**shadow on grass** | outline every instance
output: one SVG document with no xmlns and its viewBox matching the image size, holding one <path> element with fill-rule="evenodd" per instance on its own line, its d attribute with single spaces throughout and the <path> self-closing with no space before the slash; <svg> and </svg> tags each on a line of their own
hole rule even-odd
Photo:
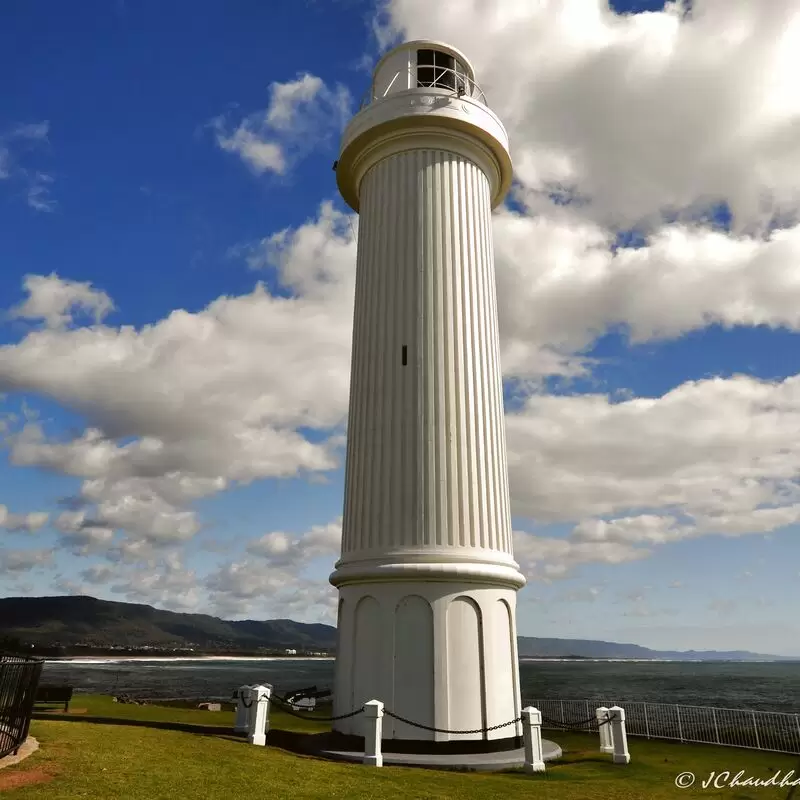
<svg viewBox="0 0 800 800">
<path fill-rule="evenodd" d="M 214 726 L 210 725 L 153 720 L 129 719 L 114 717 L 92 716 L 83 715 L 79 716 L 61 715 L 55 716 L 49 713 L 34 712 L 32 719 L 37 720 L 67 722 L 72 722 L 109 725 L 139 727 L 175 731 L 227 738 L 238 740 L 243 738 L 232 731 L 230 726 Z"/>
<path fill-rule="evenodd" d="M 49 713 L 35 712 L 31 717 L 36 720 L 87 723 L 92 724 L 137 727 L 182 732 L 234 741 L 247 742 L 246 735 L 234 733 L 230 726 L 217 726 L 198 723 L 190 723 L 161 720 L 148 720 L 119 718 L 119 717 L 54 715 Z M 315 755 L 322 744 L 327 742 L 324 732 L 304 732 L 270 729 L 267 734 L 267 745 L 280 748 L 300 755 Z"/>
</svg>

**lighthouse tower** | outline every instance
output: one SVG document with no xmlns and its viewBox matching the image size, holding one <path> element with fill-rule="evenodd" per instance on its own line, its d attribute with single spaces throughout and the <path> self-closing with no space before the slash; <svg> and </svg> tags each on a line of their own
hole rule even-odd
<svg viewBox="0 0 800 800">
<path fill-rule="evenodd" d="M 339 590 L 334 715 L 345 714 L 373 698 L 412 722 L 449 731 L 486 729 L 513 720 L 521 714 L 515 618 L 516 592 L 526 582 L 513 558 L 496 301 L 491 214 L 508 190 L 513 176 L 506 131 L 474 80 L 473 69 L 463 53 L 439 41 L 410 41 L 388 52 L 375 67 L 370 96 L 344 132 L 335 176 L 343 199 L 360 215 L 344 506 L 342 552 L 329 581 Z M 429 731 L 384 717 L 383 738 L 434 742 L 485 740 L 489 749 L 508 747 L 522 732 L 517 723 L 467 736 Z M 338 733 L 361 735 L 362 722 L 357 716 L 333 724 Z"/>
</svg>

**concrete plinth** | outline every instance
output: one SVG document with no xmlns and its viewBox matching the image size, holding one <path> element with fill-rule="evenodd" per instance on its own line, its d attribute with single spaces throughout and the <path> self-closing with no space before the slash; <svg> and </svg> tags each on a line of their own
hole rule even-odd
<svg viewBox="0 0 800 800">
<path fill-rule="evenodd" d="M 436 753 L 419 754 L 409 753 L 383 753 L 383 766 L 413 766 L 434 769 L 466 771 L 497 771 L 521 768 L 524 764 L 525 756 L 523 748 L 513 750 L 488 753 L 470 753 L 466 754 Z M 364 751 L 320 750 L 317 755 L 333 760 L 363 763 Z M 554 741 L 542 740 L 544 761 L 551 761 L 562 757 L 562 750 Z"/>
</svg>

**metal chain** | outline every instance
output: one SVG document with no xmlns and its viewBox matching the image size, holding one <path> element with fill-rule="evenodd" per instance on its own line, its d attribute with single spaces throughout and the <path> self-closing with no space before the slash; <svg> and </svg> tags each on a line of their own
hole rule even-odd
<svg viewBox="0 0 800 800">
<path fill-rule="evenodd" d="M 346 714 L 328 717 L 311 716 L 307 713 L 301 713 L 296 711 L 292 708 L 292 704 L 276 695 L 273 695 L 270 699 L 276 701 L 284 712 L 301 719 L 312 721 L 327 722 L 331 722 L 350 718 L 356 716 L 364 712 L 364 706 Z"/>
<path fill-rule="evenodd" d="M 574 728 L 580 728 L 587 725 L 596 724 L 598 728 L 609 723 L 618 717 L 615 713 L 614 715 L 608 716 L 603 720 L 598 722 L 596 716 L 585 721 L 567 722 L 551 719 L 542 714 L 541 717 L 542 722 L 554 727 L 567 729 Z"/>
<path fill-rule="evenodd" d="M 428 731 L 449 734 L 455 734 L 468 735 L 482 733 L 487 733 L 505 727 L 516 724 L 523 719 L 518 717 L 508 722 L 486 728 L 482 728 L 471 730 L 459 730 L 461 731 L 443 729 L 429 726 L 414 722 L 398 715 L 387 709 L 384 709 L 384 714 L 397 720 L 418 728 Z"/>
<path fill-rule="evenodd" d="M 489 727 L 469 730 L 449 730 L 421 724 L 403 717 L 385 708 L 383 714 L 396 720 L 420 729 L 432 732 L 456 735 L 471 735 L 488 733 L 506 727 L 510 726 L 522 721 L 522 717 L 517 717 L 508 722 Z M 310 721 L 333 722 L 354 717 L 364 712 L 364 707 L 342 715 L 327 717 L 310 716 L 306 713 L 295 711 L 291 703 L 276 695 L 272 695 L 270 700 L 277 702 L 283 711 L 291 716 Z M 542 722 L 554 727 L 567 729 L 583 727 L 595 723 L 598 728 L 616 719 L 616 713 L 598 722 L 596 716 L 584 721 L 566 722 L 551 719 L 541 714 Z M 243 695 L 240 699 L 244 707 L 249 709 L 253 704 L 253 700 L 247 701 Z"/>
</svg>

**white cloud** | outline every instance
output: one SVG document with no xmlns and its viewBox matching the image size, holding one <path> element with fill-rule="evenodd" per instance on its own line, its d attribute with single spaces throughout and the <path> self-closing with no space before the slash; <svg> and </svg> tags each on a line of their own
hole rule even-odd
<svg viewBox="0 0 800 800">
<path fill-rule="evenodd" d="M 32 550 L 12 549 L 0 548 L 0 574 L 7 573 L 25 572 L 49 565 L 53 562 L 53 553 L 51 550 L 41 549 Z"/>
<path fill-rule="evenodd" d="M 80 312 L 91 315 L 95 323 L 99 323 L 115 308 L 112 300 L 104 291 L 94 288 L 90 282 L 80 282 L 61 279 L 55 272 L 47 276 L 37 275 L 26 275 L 22 284 L 28 296 L 25 302 L 10 310 L 11 317 L 39 321 L 43 321 L 49 328 L 60 328 L 74 322 L 73 314 Z"/>
<path fill-rule="evenodd" d="M 252 542 L 248 547 L 248 553 L 262 557 L 268 564 L 279 567 L 301 567 L 314 558 L 327 557 L 333 560 L 338 556 L 341 546 L 341 518 L 326 525 L 314 526 L 308 531 L 299 536 L 295 536 L 282 532 L 270 532 Z"/>
<path fill-rule="evenodd" d="M 539 191 L 567 187 L 590 201 L 583 213 L 622 226 L 652 217 L 668 209 L 681 209 L 726 199 L 733 209 L 738 227 L 762 227 L 774 214 L 797 209 L 800 168 L 800 93 L 796 84 L 800 30 L 798 0 L 778 0 L 764 5 L 745 0 L 695 0 L 691 14 L 684 17 L 678 5 L 670 4 L 663 12 L 622 16 L 614 14 L 604 0 L 480 0 L 465 6 L 456 0 L 390 0 L 385 5 L 383 39 L 399 34 L 407 38 L 431 37 L 453 43 L 470 57 L 491 105 L 509 128 L 519 179 L 527 189 Z"/>
<path fill-rule="evenodd" d="M 800 255 L 800 227 L 774 231 L 767 237 L 736 236 L 695 226 L 669 225 L 654 230 L 643 247 L 612 250 L 613 233 L 566 211 L 538 217 L 502 210 L 495 218 L 499 317 L 503 349 L 503 370 L 508 377 L 538 377 L 549 374 L 576 374 L 582 367 L 578 354 L 600 335 L 622 327 L 634 344 L 672 338 L 716 324 L 726 327 L 763 325 L 800 331 L 800 285 L 795 266 Z"/>
<path fill-rule="evenodd" d="M 52 176 L 41 172 L 36 172 L 31 176 L 27 192 L 27 203 L 29 207 L 37 211 L 46 212 L 51 212 L 55 210 L 56 206 L 56 202 L 49 196 L 49 186 L 53 183 L 54 179 Z"/>
<path fill-rule="evenodd" d="M 201 600 L 201 595 L 198 589 L 198 577 L 194 571 L 186 568 L 176 553 L 166 553 L 161 558 L 125 571 L 119 571 L 112 579 L 110 589 L 112 593 L 124 596 L 126 600 L 133 602 L 145 602 L 178 611 L 195 611 Z"/>
<path fill-rule="evenodd" d="M 39 148 L 48 141 L 49 121 L 36 123 L 20 124 L 4 132 L 0 132 L 0 180 L 15 181 L 22 186 L 28 206 L 37 211 L 49 212 L 55 209 L 56 204 L 49 195 L 49 185 L 54 181 L 52 176 L 37 170 L 31 170 L 22 165 L 27 152 Z"/>
<path fill-rule="evenodd" d="M 577 566 L 590 563 L 623 564 L 648 557 L 652 551 L 646 548 L 615 542 L 581 542 L 566 538 L 547 537 L 519 531 L 514 531 L 514 555 L 524 574 L 532 579 L 548 581 L 565 577 Z"/>
<path fill-rule="evenodd" d="M 222 617 L 246 617 L 254 607 L 268 608 L 270 616 L 277 616 L 304 621 L 335 621 L 337 598 L 335 590 L 325 582 L 297 576 L 295 569 L 267 567 L 257 561 L 250 560 L 232 562 L 222 565 L 205 579 L 204 586 L 209 593 L 211 607 Z"/>
<path fill-rule="evenodd" d="M 114 579 L 117 574 L 116 570 L 112 566 L 105 564 L 93 564 L 81 571 L 80 576 L 86 583 L 93 584 L 104 584 Z"/>
<path fill-rule="evenodd" d="M 776 382 L 761 381 L 745 376 L 686 383 L 657 398 L 637 398 L 615 403 L 606 395 L 559 396 L 533 395 L 521 410 L 507 415 L 510 481 L 515 514 L 543 521 L 568 521 L 590 516 L 616 515 L 635 509 L 677 509 L 708 531 L 730 533 L 768 530 L 793 522 L 798 518 L 796 475 L 800 465 L 800 451 L 785 434 L 800 425 L 800 376 Z M 682 533 L 670 521 L 646 519 L 652 537 L 674 538 Z M 617 525 L 614 536 L 623 536 Z M 644 531 L 642 518 L 636 524 Z"/>
<path fill-rule="evenodd" d="M 287 165 L 282 146 L 272 141 L 264 141 L 255 133 L 247 127 L 247 122 L 241 123 L 239 127 L 230 134 L 224 134 L 221 122 L 214 126 L 218 129 L 216 136 L 218 145 L 227 152 L 238 154 L 247 165 L 257 174 L 269 171 L 282 174 L 286 171 Z"/>
<path fill-rule="evenodd" d="M 87 518 L 86 510 L 62 512 L 55 520 L 55 527 L 60 533 L 60 539 L 62 546 L 79 555 L 86 555 L 96 552 L 106 552 L 114 538 L 114 530 L 106 526 L 98 520 Z"/>
<path fill-rule="evenodd" d="M 246 115 L 231 132 L 225 118 L 221 116 L 211 121 L 218 146 L 225 151 L 237 154 L 256 175 L 271 172 L 282 175 L 311 148 L 324 142 L 328 133 L 340 130 L 349 114 L 350 98 L 348 91 L 341 84 L 330 90 L 319 77 L 303 73 L 294 80 L 282 83 L 276 81 L 270 85 L 270 99 L 266 110 Z"/>
<path fill-rule="evenodd" d="M 12 532 L 36 532 L 46 525 L 49 519 L 49 512 L 31 512 L 24 514 L 17 514 L 9 512 L 5 505 L 0 504 L 0 527 Z"/>
<path fill-rule="evenodd" d="M 97 551 L 110 544 L 115 530 L 123 530 L 128 539 L 115 543 L 117 557 L 127 559 L 150 554 L 150 549 L 188 540 L 202 527 L 189 505 L 195 500 L 222 491 L 231 485 L 271 477 L 288 477 L 333 469 L 341 461 L 341 433 L 347 409 L 355 241 L 347 217 L 325 203 L 317 218 L 294 230 L 284 230 L 251 247 L 252 257 L 276 270 L 284 286 L 293 290 L 290 298 L 272 296 L 259 283 L 250 295 L 220 298 L 196 314 L 178 310 L 160 322 L 140 329 L 103 326 L 64 328 L 76 301 L 101 316 L 111 307 L 111 299 L 92 287 L 55 278 L 25 281 L 29 296 L 16 313 L 48 319 L 49 327 L 28 333 L 19 343 L 0 347 L 0 391 L 30 392 L 47 396 L 87 418 L 84 434 L 67 440 L 52 438 L 39 421 L 8 422 L 5 437 L 12 465 L 40 467 L 82 479 L 80 499 L 87 507 L 79 512 L 66 512 L 58 519 L 65 545 L 79 552 Z M 303 429 L 323 432 L 311 441 Z"/>
</svg>

